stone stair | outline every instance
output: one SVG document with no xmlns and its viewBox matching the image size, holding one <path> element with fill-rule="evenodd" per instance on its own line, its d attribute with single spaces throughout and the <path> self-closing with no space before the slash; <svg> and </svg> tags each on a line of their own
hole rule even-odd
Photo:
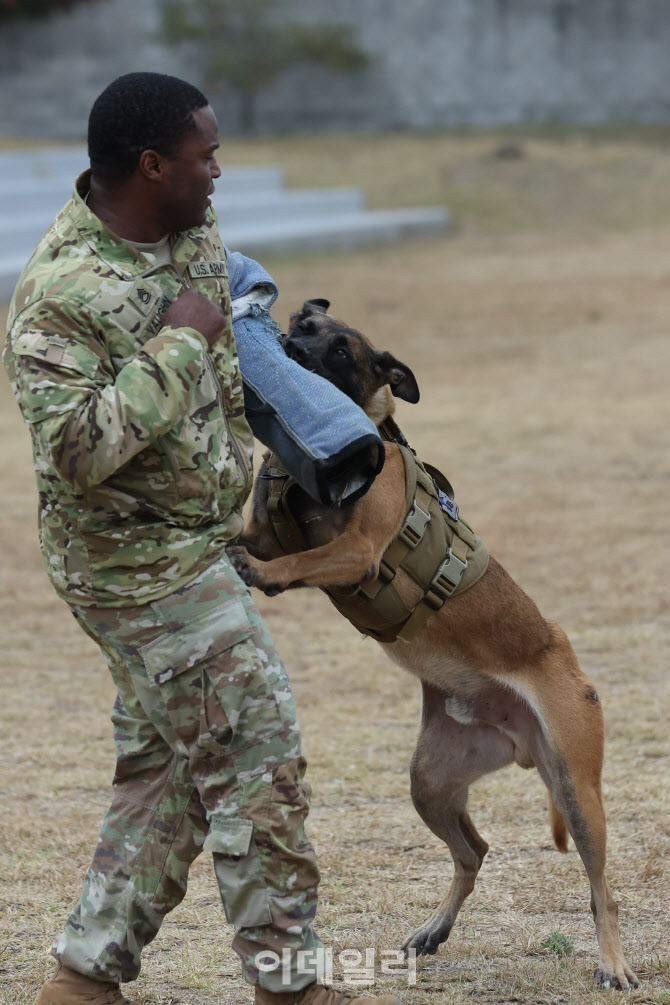
<svg viewBox="0 0 670 1005">
<path fill-rule="evenodd" d="M 269 254 L 285 254 L 334 248 L 347 250 L 369 243 L 397 241 L 404 237 L 443 234 L 449 226 L 449 215 L 442 207 L 392 210 L 367 210 L 362 190 L 350 187 L 332 188 L 286 189 L 282 169 L 275 165 L 223 168 L 212 201 L 218 216 L 221 235 L 229 248 L 257 257 Z M 50 222 L 70 197 L 74 179 L 88 164 L 84 148 L 37 148 L 31 151 L 0 153 L 0 300 L 7 300 L 25 263 Z"/>
</svg>

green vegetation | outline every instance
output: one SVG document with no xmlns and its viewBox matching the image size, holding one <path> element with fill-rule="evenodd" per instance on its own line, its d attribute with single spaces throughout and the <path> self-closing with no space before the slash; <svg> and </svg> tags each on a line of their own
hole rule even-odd
<svg viewBox="0 0 670 1005">
<path fill-rule="evenodd" d="M 203 0 L 164 0 L 162 11 L 163 22 L 162 31 L 163 40 L 174 46 L 196 41 L 205 66 L 206 87 L 210 91 L 223 81 L 239 94 L 239 128 L 242 133 L 254 132 L 256 122 L 256 104 L 258 95 L 274 84 L 281 75 L 296 64 L 310 63 L 338 73 L 360 72 L 368 65 L 369 58 L 356 43 L 351 26 L 326 23 L 310 24 L 288 20 L 286 16 L 291 0 Z"/>
<path fill-rule="evenodd" d="M 540 949 L 550 952 L 560 958 L 566 956 L 571 955 L 573 951 L 573 945 L 572 941 L 568 936 L 556 931 L 552 931 L 547 938 L 540 944 Z"/>
</svg>

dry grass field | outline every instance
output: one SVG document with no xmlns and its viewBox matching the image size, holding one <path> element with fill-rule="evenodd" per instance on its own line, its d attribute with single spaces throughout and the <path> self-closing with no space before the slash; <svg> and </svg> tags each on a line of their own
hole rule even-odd
<svg viewBox="0 0 670 1005">
<path fill-rule="evenodd" d="M 281 322 L 307 296 L 327 296 L 335 311 L 414 367 L 422 392 L 421 404 L 399 408 L 398 422 L 421 455 L 449 473 L 463 511 L 510 573 L 566 631 L 603 701 L 607 730 L 604 794 L 609 823 L 609 868 L 629 960 L 642 982 L 626 999 L 633 1003 L 670 1003 L 667 858 L 669 828 L 668 652 L 670 645 L 667 526 L 670 509 L 670 153 L 659 144 L 629 140 L 530 140 L 524 157 L 510 162 L 489 158 L 496 137 L 379 138 L 379 146 L 352 140 L 334 178 L 327 153 L 337 147 L 334 138 L 231 145 L 231 160 L 284 159 L 300 183 L 362 182 L 385 204 L 443 200 L 457 209 L 458 233 L 450 238 L 334 256 L 320 255 L 270 263 L 283 291 L 275 314 Z M 51 966 L 46 950 L 77 896 L 108 799 L 113 748 L 107 716 L 113 696 L 103 661 L 53 594 L 42 569 L 35 527 L 35 496 L 27 437 L 3 376 L 0 422 L 3 450 L 3 504 L 0 516 L 3 649 L 0 769 L 0 983 L 3 1003 L 29 1004 Z M 291 672 L 314 792 L 309 830 L 323 868 L 318 930 L 335 954 L 335 979 L 343 977 L 336 955 L 344 949 L 395 949 L 438 902 L 452 872 L 446 849 L 427 831 L 410 804 L 407 775 L 419 714 L 419 685 L 386 660 L 374 642 L 361 639 L 317 591 L 257 599 Z M 618 1001 L 617 993 L 592 990 L 591 975 L 597 959 L 586 877 L 574 847 L 562 857 L 551 843 L 543 787 L 536 773 L 510 767 L 473 788 L 470 812 L 491 851 L 447 945 L 418 964 L 416 985 L 377 972 L 377 989 L 396 989 L 408 1005 L 508 1002 L 541 1005 Z M 143 975 L 130 991 L 141 1005 L 241 1005 L 252 997 L 240 977 L 207 855 L 193 867 L 189 895 L 146 952 Z"/>
</svg>

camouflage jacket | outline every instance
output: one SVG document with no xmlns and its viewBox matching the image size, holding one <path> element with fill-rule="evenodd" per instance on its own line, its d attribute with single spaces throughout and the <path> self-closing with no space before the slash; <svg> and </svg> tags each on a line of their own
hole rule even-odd
<svg viewBox="0 0 670 1005">
<path fill-rule="evenodd" d="M 20 278 L 12 302 L 3 359 L 22 412 L 31 432 L 39 495 L 40 539 L 47 572 L 58 594 L 72 603 L 105 606 L 129 606 L 166 596 L 201 573 L 243 529 L 242 506 L 251 487 L 253 438 L 244 414 L 243 391 L 232 328 L 226 258 L 211 209 L 202 228 L 176 235 L 172 265 L 155 266 L 154 260 L 111 234 L 84 204 L 90 178 L 87 171 L 77 180 L 74 195 L 46 232 Z M 215 300 L 228 320 L 224 334 L 211 352 L 203 336 L 191 328 L 162 326 L 161 315 L 185 284 Z"/>
</svg>

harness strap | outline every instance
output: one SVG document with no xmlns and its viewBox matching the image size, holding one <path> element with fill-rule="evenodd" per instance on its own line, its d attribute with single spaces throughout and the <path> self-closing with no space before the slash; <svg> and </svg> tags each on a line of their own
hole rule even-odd
<svg viewBox="0 0 670 1005">
<path fill-rule="evenodd" d="M 451 594 L 457 589 L 468 566 L 468 557 L 477 540 L 462 521 L 448 517 L 436 503 L 436 479 L 415 456 L 398 430 L 399 436 L 397 441 L 405 463 L 407 516 L 399 533 L 383 554 L 377 579 L 370 584 L 358 586 L 356 593 L 378 603 L 379 612 L 393 627 L 388 630 L 375 631 L 374 635 L 382 641 L 394 641 L 397 637 L 409 642 L 417 635 L 430 616 L 441 608 Z M 420 577 L 407 559 L 411 552 L 422 542 L 431 518 L 437 522 L 430 535 L 433 543 L 445 556 L 426 585 L 425 572 Z M 425 591 L 414 609 L 409 609 L 400 601 L 391 585 L 398 568 L 402 568 L 414 578 Z M 433 469 L 448 491 L 453 494 L 450 483 L 440 472 Z M 356 608 L 351 595 L 346 601 L 350 612 Z M 452 532 L 446 531 L 445 522 Z"/>
<path fill-rule="evenodd" d="M 461 578 L 467 567 L 467 554 L 468 548 L 458 538 L 454 539 L 446 557 L 439 567 L 425 591 L 423 596 L 412 613 L 402 626 L 397 637 L 405 641 L 411 641 L 419 632 L 433 613 L 437 612 L 456 589 L 460 583 Z M 463 558 L 458 557 L 453 545 L 458 545 Z"/>
<path fill-rule="evenodd" d="M 270 485 L 266 504 L 270 520 L 275 534 L 283 550 L 288 554 L 308 549 L 308 544 L 287 503 L 287 496 L 293 481 L 285 470 L 274 458 L 269 451 L 264 455 L 264 459 L 270 480 Z"/>
<path fill-rule="evenodd" d="M 397 570 L 410 551 L 418 545 L 423 537 L 427 525 L 431 518 L 430 513 L 431 495 L 419 481 L 417 476 L 418 468 L 410 448 L 399 444 L 405 467 L 406 499 L 405 498 L 406 517 L 402 527 L 395 538 L 382 555 L 377 579 L 370 583 L 359 587 L 359 591 L 370 599 L 375 599 L 379 592 L 393 580 Z"/>
<path fill-rule="evenodd" d="M 324 589 L 335 605 L 361 633 L 370 635 L 381 642 L 412 641 L 432 615 L 459 589 L 467 589 L 480 579 L 488 565 L 488 553 L 468 524 L 459 515 L 451 485 L 441 471 L 419 461 L 395 422 L 389 418 L 378 428 L 383 440 L 396 442 L 401 452 L 405 468 L 405 520 L 399 532 L 382 556 L 377 579 L 369 584 Z M 309 547 L 291 510 L 289 497 L 297 483 L 290 477 L 276 457 L 268 453 L 264 457 L 270 481 L 267 504 L 270 519 L 279 544 L 286 553 L 295 553 Z M 402 602 L 393 582 L 398 568 L 402 568 L 423 590 L 422 596 L 413 608 Z M 441 559 L 438 569 L 431 570 L 431 555 L 433 561 Z"/>
</svg>

